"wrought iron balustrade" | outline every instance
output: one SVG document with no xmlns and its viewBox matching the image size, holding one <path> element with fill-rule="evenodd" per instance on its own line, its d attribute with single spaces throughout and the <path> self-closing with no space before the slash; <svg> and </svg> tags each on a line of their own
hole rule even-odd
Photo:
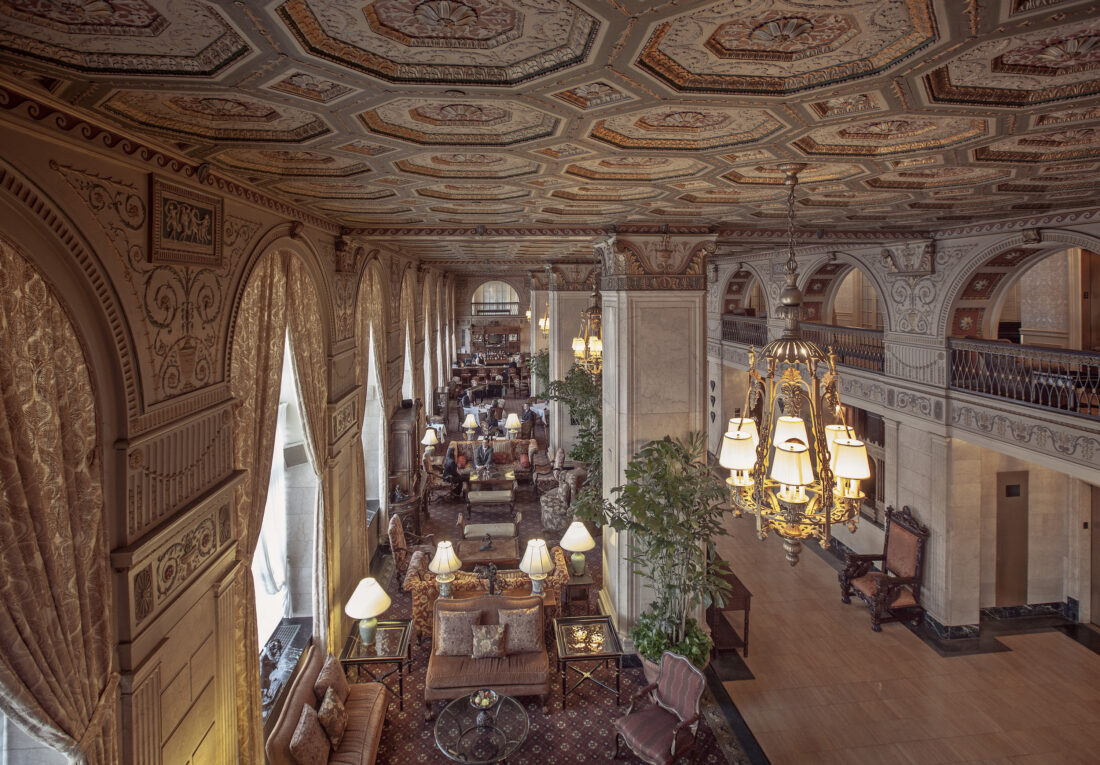
<svg viewBox="0 0 1100 765">
<path fill-rule="evenodd" d="M 879 330 L 860 329 L 804 322 L 800 324 L 803 336 L 825 350 L 831 347 L 836 354 L 838 363 L 846 366 L 882 372 L 884 368 L 884 355 L 883 332 Z"/>
<path fill-rule="evenodd" d="M 473 314 L 478 316 L 491 315 L 506 315 L 515 316 L 519 315 L 520 304 L 517 302 L 471 302 Z"/>
<path fill-rule="evenodd" d="M 1076 413 L 1100 420 L 1100 354 L 987 341 L 949 339 L 950 360 L 950 384 L 953 388 L 1026 403 L 1038 407 Z"/>
<path fill-rule="evenodd" d="M 767 326 L 766 319 L 762 318 L 734 315 L 722 315 L 722 341 L 742 343 L 760 348 L 767 344 Z"/>
</svg>

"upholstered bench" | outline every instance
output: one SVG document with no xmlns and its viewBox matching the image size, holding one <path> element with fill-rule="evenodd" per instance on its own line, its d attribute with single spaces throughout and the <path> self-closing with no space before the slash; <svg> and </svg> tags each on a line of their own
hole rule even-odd
<svg viewBox="0 0 1100 765">
<path fill-rule="evenodd" d="M 347 694 L 344 704 L 347 714 L 347 724 L 338 747 L 330 751 L 327 762 L 331 765 L 368 765 L 375 762 L 389 699 L 382 683 L 353 683 L 347 686 Z M 302 715 L 304 704 L 316 709 L 321 705 L 314 688 L 324 664 L 324 654 L 311 644 L 287 690 L 285 700 L 265 744 L 268 765 L 298 765 L 299 761 L 291 751 L 291 742 Z M 336 661 L 336 665 L 342 677 L 343 670 Z"/>
</svg>

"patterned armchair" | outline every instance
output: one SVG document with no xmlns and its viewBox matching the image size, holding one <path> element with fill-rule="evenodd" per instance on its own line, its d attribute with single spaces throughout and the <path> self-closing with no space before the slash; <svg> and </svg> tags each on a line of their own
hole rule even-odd
<svg viewBox="0 0 1100 765">
<path fill-rule="evenodd" d="M 535 474 L 533 478 L 534 486 L 537 494 L 542 494 L 546 492 L 555 490 L 558 486 L 559 478 L 565 459 L 565 452 L 563 448 L 560 448 L 556 451 L 553 463 L 546 468 L 536 468 Z"/>
<path fill-rule="evenodd" d="M 430 542 L 432 535 L 421 537 L 410 533 L 408 536 L 416 543 L 413 547 L 409 547 L 405 530 L 399 516 L 392 515 L 389 521 L 387 533 L 391 550 L 394 560 L 397 577 L 404 576 L 409 564 L 411 554 L 417 551 L 424 551 L 428 556 L 434 554 L 434 545 Z"/>
<path fill-rule="evenodd" d="M 913 620 L 918 623 L 924 612 L 919 603 L 924 545 L 929 535 L 929 529 L 914 518 L 909 507 L 905 506 L 899 513 L 891 507 L 886 510 L 885 542 L 883 554 L 875 555 L 848 554 L 845 568 L 838 575 L 841 587 L 841 598 L 844 603 L 850 603 L 850 596 L 854 591 L 871 609 L 872 631 L 880 632 L 882 622 Z M 879 572 L 870 570 L 875 561 L 883 563 L 883 571 Z"/>
<path fill-rule="evenodd" d="M 401 588 L 411 594 L 413 627 L 417 630 L 418 640 L 431 639 L 434 603 L 438 597 L 439 591 L 435 576 L 428 569 L 432 553 L 419 551 L 412 554 Z M 543 582 L 548 602 L 560 603 L 562 589 L 569 580 L 569 571 L 565 552 L 556 545 L 551 551 L 551 556 L 554 561 L 554 569 Z M 466 598 L 488 593 L 488 581 L 473 572 L 457 571 L 451 586 L 452 598 Z M 530 594 L 531 589 L 531 579 L 523 572 L 517 569 L 497 570 L 496 580 L 501 594 L 510 595 Z"/>
<path fill-rule="evenodd" d="M 545 529 L 556 531 L 564 530 L 572 520 L 572 514 L 571 504 L 572 492 L 571 485 L 563 473 L 559 479 L 558 486 L 555 490 L 546 492 L 540 497 L 541 517 L 542 524 Z"/>
<path fill-rule="evenodd" d="M 442 476 L 442 468 L 434 466 L 431 462 L 430 455 L 425 453 L 422 460 L 422 467 L 425 503 L 427 505 L 434 499 L 442 497 L 455 497 L 457 493 L 456 489 L 459 485 L 445 481 Z"/>
<path fill-rule="evenodd" d="M 615 760 L 619 757 L 620 740 L 643 761 L 652 765 L 668 765 L 696 743 L 700 714 L 700 701 L 706 682 L 703 674 L 683 656 L 665 650 L 661 657 L 658 679 L 638 692 L 627 709 L 626 714 L 614 722 L 616 733 Z M 647 695 L 652 703 L 639 709 L 634 708 Z"/>
</svg>

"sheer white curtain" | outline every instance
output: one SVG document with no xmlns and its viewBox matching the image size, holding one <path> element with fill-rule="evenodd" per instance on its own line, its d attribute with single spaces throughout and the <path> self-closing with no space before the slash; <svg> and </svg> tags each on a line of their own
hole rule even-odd
<svg viewBox="0 0 1100 765">
<path fill-rule="evenodd" d="M 288 403 L 280 403 L 264 517 L 256 552 L 253 557 L 251 568 L 256 582 L 256 596 L 258 639 L 262 646 L 287 612 L 289 590 L 287 586 L 287 504 L 284 457 L 286 442 L 286 416 Z"/>
</svg>

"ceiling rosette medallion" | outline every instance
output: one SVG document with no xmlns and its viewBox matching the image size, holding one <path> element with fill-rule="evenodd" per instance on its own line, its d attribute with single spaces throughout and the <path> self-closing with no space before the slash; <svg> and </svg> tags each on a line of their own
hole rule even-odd
<svg viewBox="0 0 1100 765">
<path fill-rule="evenodd" d="M 416 188 L 416 194 L 426 197 L 448 200 L 505 200 L 525 197 L 530 195 L 530 190 L 514 186 L 498 184 L 438 184 Z"/>
<path fill-rule="evenodd" d="M 281 149 L 227 149 L 213 156 L 214 160 L 222 163 L 229 167 L 278 176 L 319 176 L 348 177 L 370 172 L 370 167 L 364 162 L 315 150 Z"/>
<path fill-rule="evenodd" d="M 785 125 L 769 112 L 764 110 L 713 106 L 684 106 L 678 105 L 653 108 L 617 115 L 597 122 L 590 131 L 591 138 L 625 149 L 674 150 L 704 150 L 736 145 L 760 140 L 784 129 Z"/>
<path fill-rule="evenodd" d="M 931 99 L 938 102 L 979 104 L 1001 106 L 1022 106 L 1089 96 L 1100 92 L 1100 20 L 1095 19 L 1010 37 L 994 37 L 978 44 L 927 75 L 925 82 Z"/>
<path fill-rule="evenodd" d="M 322 119 L 308 111 L 234 93 L 215 95 L 205 92 L 137 91 L 117 91 L 100 106 L 106 112 L 140 126 L 170 133 L 212 140 L 279 142 L 302 142 L 330 133 L 331 129 Z"/>
<path fill-rule="evenodd" d="M 501 179 L 534 174 L 542 167 L 539 163 L 510 154 L 492 153 L 472 151 L 470 152 L 446 152 L 416 155 L 393 163 L 395 168 L 401 171 L 418 175 L 441 178 L 452 178 Z"/>
<path fill-rule="evenodd" d="M 974 158 L 979 161 L 1043 162 L 1100 158 L 1100 129 L 1092 127 L 1067 127 L 1066 129 L 1032 134 L 1010 138 L 974 150 Z"/>
<path fill-rule="evenodd" d="M 760 3 L 749 0 L 725 0 L 693 9 L 655 26 L 635 64 L 680 91 L 780 95 L 831 85 L 881 73 L 939 41 L 931 0 L 859 0 L 825 9 L 795 0 Z"/>
<path fill-rule="evenodd" d="M 818 128 L 792 143 L 801 151 L 810 155 L 859 156 L 883 156 L 940 149 L 985 136 L 989 130 L 985 120 L 959 117 L 907 117 L 903 118 L 876 120 Z"/>
<path fill-rule="evenodd" d="M 601 29 L 601 20 L 569 0 L 509 3 L 498 0 L 375 0 L 371 2 L 330 3 L 319 0 L 291 0 L 279 6 L 276 13 L 306 51 L 333 62 L 393 82 L 494 85 L 515 85 L 586 62 Z"/>
<path fill-rule="evenodd" d="M 646 186 L 616 186 L 580 186 L 552 191 L 550 196 L 573 201 L 587 201 L 591 202 L 602 201 L 616 202 L 649 199 L 661 196 L 664 192 L 658 188 Z"/>
<path fill-rule="evenodd" d="M 112 0 L 108 2 L 61 2 L 42 0 L 0 0 L 0 50 L 88 73 L 161 74 L 200 76 L 214 75 L 253 52 L 247 43 L 211 4 L 189 0 L 153 4 L 142 0 Z"/>
<path fill-rule="evenodd" d="M 565 170 L 567 174 L 583 178 L 595 180 L 655 181 L 694 176 L 712 169 L 706 164 L 696 160 L 679 157 L 652 157 L 628 155 L 589 160 L 569 165 Z"/>
<path fill-rule="evenodd" d="M 915 189 L 940 188 L 959 185 L 968 187 L 977 184 L 981 184 L 1006 178 L 1011 174 L 1006 171 L 951 165 L 899 170 L 882 174 L 864 181 L 864 185 L 875 188 Z"/>
<path fill-rule="evenodd" d="M 357 115 L 365 127 L 372 132 L 419 144 L 446 145 L 508 146 L 550 136 L 557 131 L 561 121 L 548 114 L 518 101 L 486 100 L 456 102 L 407 98 L 399 98 Z"/>
<path fill-rule="evenodd" d="M 296 197 L 304 197 L 314 199 L 351 199 L 370 200 L 391 198 L 397 195 L 393 189 L 375 187 L 365 183 L 339 180 L 296 180 L 292 181 L 280 181 L 271 187 Z"/>
<path fill-rule="evenodd" d="M 781 163 L 740 167 L 723 174 L 723 178 L 737 184 L 750 184 L 783 185 L 786 177 L 784 171 L 780 169 Z M 814 162 L 807 163 L 805 168 L 799 172 L 800 183 L 845 180 L 867 171 L 859 165 L 851 164 Z"/>
</svg>

